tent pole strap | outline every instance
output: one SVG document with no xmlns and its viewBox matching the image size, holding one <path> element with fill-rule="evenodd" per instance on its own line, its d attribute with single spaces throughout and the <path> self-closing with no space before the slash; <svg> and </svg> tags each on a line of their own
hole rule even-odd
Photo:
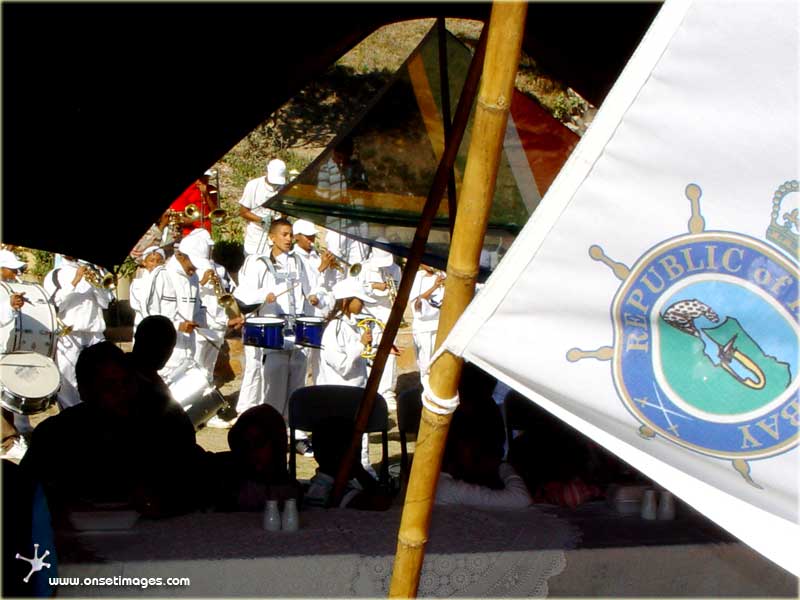
<svg viewBox="0 0 800 600">
<path fill-rule="evenodd" d="M 417 227 L 391 313 L 385 326 L 355 422 L 353 438 L 338 470 L 331 496 L 331 502 L 335 507 L 340 501 L 349 477 L 348 465 L 352 465 L 361 447 L 361 438 L 371 414 L 381 377 L 392 345 L 407 305 L 414 279 L 419 268 L 433 220 L 441 204 L 451 167 L 454 163 L 468 122 L 471 109 L 477 95 L 488 37 L 484 30 L 470 65 L 456 110 L 450 136 L 446 140 L 445 149 L 438 166 Z"/>
<path fill-rule="evenodd" d="M 494 2 L 492 8 L 485 62 L 461 193 L 448 262 L 448 273 L 437 335 L 437 345 L 441 344 L 473 297 L 483 239 L 487 227 L 520 52 L 527 7 L 525 3 Z M 424 407 L 401 522 L 389 597 L 416 597 L 444 447 L 452 415 L 438 415 Z M 430 384 L 433 393 L 441 399 L 456 396 L 463 360 L 445 352 L 431 367 Z"/>
</svg>

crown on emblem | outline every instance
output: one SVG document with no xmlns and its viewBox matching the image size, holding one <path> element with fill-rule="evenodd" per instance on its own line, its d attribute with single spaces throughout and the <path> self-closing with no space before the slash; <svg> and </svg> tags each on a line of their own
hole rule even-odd
<svg viewBox="0 0 800 600">
<path fill-rule="evenodd" d="M 772 203 L 771 222 L 766 233 L 768 239 L 781 247 L 796 258 L 800 259 L 800 215 L 797 207 L 781 215 L 781 208 L 784 198 L 792 192 L 798 192 L 800 184 L 797 180 L 790 180 L 783 183 L 774 193 Z"/>
</svg>

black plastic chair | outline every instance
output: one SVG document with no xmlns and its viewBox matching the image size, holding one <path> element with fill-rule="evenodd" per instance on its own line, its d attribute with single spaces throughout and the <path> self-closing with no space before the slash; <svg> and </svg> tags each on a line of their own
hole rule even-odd
<svg viewBox="0 0 800 600">
<path fill-rule="evenodd" d="M 289 402 L 290 454 L 289 467 L 292 477 L 296 477 L 296 457 L 294 449 L 296 444 L 295 430 L 312 432 L 317 424 L 331 417 L 343 417 L 355 420 L 359 405 L 363 397 L 364 389 L 360 387 L 333 385 L 317 385 L 298 389 L 291 396 Z M 382 461 L 379 473 L 380 481 L 387 484 L 389 480 L 388 465 L 388 411 L 385 399 L 380 394 L 376 394 L 374 406 L 365 429 L 366 433 L 380 432 L 382 440 Z"/>
<path fill-rule="evenodd" d="M 399 431 L 401 450 L 401 478 L 407 478 L 409 465 L 407 446 L 407 433 L 412 433 L 416 438 L 419 428 L 422 409 L 421 395 L 422 389 L 410 389 L 401 393 L 397 402 L 397 422 Z"/>
</svg>

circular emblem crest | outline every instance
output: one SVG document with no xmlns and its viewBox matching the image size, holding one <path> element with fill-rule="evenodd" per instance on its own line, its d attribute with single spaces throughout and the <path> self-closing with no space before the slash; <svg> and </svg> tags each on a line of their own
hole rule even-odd
<svg viewBox="0 0 800 600">
<path fill-rule="evenodd" d="M 768 245 L 743 235 L 720 232 L 705 232 L 668 239 L 644 254 L 631 269 L 614 298 L 611 311 L 614 328 L 613 378 L 620 397 L 633 415 L 652 431 L 694 451 L 727 459 L 765 458 L 791 449 L 798 442 L 798 267 Z"/>
</svg>

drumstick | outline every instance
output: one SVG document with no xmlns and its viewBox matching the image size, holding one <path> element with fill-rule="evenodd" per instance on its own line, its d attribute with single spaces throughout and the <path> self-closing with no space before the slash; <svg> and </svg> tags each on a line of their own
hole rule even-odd
<svg viewBox="0 0 800 600">
<path fill-rule="evenodd" d="M 292 287 L 287 287 L 287 289 L 275 295 L 276 299 L 282 295 L 294 289 L 301 282 L 296 282 L 296 283 L 291 286 Z"/>
</svg>

